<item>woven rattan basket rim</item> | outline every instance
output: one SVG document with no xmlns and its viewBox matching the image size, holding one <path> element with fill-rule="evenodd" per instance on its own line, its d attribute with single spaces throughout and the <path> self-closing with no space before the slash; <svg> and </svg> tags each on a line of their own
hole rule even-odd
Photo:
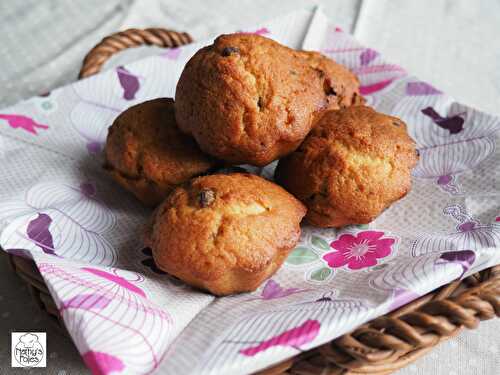
<svg viewBox="0 0 500 375">
<path fill-rule="evenodd" d="M 106 61 L 119 52 L 127 49 L 145 45 L 154 46 L 165 48 L 175 48 L 192 42 L 191 36 L 185 32 L 179 32 L 162 28 L 149 28 L 145 29 L 129 29 L 109 35 L 103 39 L 93 48 L 88 53 L 84 59 L 78 78 L 84 78 L 99 72 Z"/>
</svg>

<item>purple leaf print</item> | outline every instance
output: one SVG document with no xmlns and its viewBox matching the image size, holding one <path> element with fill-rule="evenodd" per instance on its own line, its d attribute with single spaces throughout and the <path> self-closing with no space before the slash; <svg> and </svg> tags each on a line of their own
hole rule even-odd
<svg viewBox="0 0 500 375">
<path fill-rule="evenodd" d="M 124 288 L 145 298 L 146 298 L 144 291 L 128 281 L 122 277 L 112 274 L 108 272 L 93 268 L 88 267 L 84 267 L 80 269 L 88 272 L 112 282 Z"/>
<path fill-rule="evenodd" d="M 424 82 L 408 82 L 406 88 L 406 94 L 409 96 L 417 96 L 434 95 L 438 95 L 443 93 L 432 86 Z"/>
<path fill-rule="evenodd" d="M 289 295 L 303 291 L 297 288 L 283 289 L 280 284 L 271 279 L 266 283 L 262 292 L 262 298 L 266 300 L 268 299 L 272 299 L 285 297 Z"/>
<path fill-rule="evenodd" d="M 349 269 L 356 270 L 374 266 L 378 264 L 378 260 L 387 257 L 392 253 L 395 242 L 395 238 L 384 237 L 384 232 L 378 231 L 362 231 L 355 235 L 349 234 L 343 234 L 329 245 L 335 250 L 324 254 L 323 259 L 330 268 L 337 268 L 345 266 Z"/>
<path fill-rule="evenodd" d="M 94 183 L 90 182 L 82 182 L 84 183 L 80 184 L 80 190 L 81 192 L 85 197 L 90 198 L 94 197 L 96 193 L 96 187 Z"/>
<path fill-rule="evenodd" d="M 109 374 L 113 372 L 118 373 L 124 370 L 125 366 L 121 360 L 115 356 L 102 352 L 88 351 L 81 356 L 85 364 L 90 370 L 93 375 L 105 375 Z"/>
<path fill-rule="evenodd" d="M 420 295 L 410 290 L 399 288 L 394 289 L 394 294 L 393 299 L 390 306 L 389 307 L 389 311 L 392 311 L 400 307 L 405 305 L 414 300 L 419 298 L 421 296 Z"/>
<path fill-rule="evenodd" d="M 0 120 L 6 120 L 9 126 L 14 129 L 20 128 L 32 134 L 36 135 L 38 134 L 36 129 L 46 129 L 50 128 L 46 125 L 40 124 L 35 122 L 32 118 L 23 115 L 7 114 L 0 114 Z"/>
<path fill-rule="evenodd" d="M 165 52 L 160 56 L 162 56 L 167 58 L 171 60 L 177 60 L 180 55 L 181 51 L 181 49 L 177 47 L 178 48 L 170 48 Z"/>
<path fill-rule="evenodd" d="M 27 227 L 27 234 L 28 238 L 32 240 L 36 246 L 40 247 L 44 253 L 48 254 L 55 255 L 53 240 L 52 236 L 49 230 L 49 227 L 53 220 L 48 215 L 41 213 L 39 213 L 37 218 L 30 221 Z"/>
<path fill-rule="evenodd" d="M 320 325 L 319 321 L 309 319 L 299 326 L 284 332 L 267 340 L 261 342 L 257 345 L 238 351 L 245 356 L 253 356 L 274 346 L 280 346 L 291 347 L 300 350 L 300 346 L 302 346 L 313 341 L 317 336 L 320 329 Z"/>
<path fill-rule="evenodd" d="M 370 48 L 367 48 L 361 53 L 360 58 L 360 64 L 363 65 L 367 65 L 376 58 L 379 54 L 378 52 Z"/>
<path fill-rule="evenodd" d="M 443 175 L 439 177 L 437 181 L 438 185 L 446 185 L 450 184 L 453 180 L 453 176 L 449 175 Z"/>
<path fill-rule="evenodd" d="M 241 31 L 241 33 L 246 34 L 264 35 L 269 34 L 270 32 L 270 30 L 268 28 L 264 27 L 262 28 L 260 28 L 254 31 L 250 31 L 246 32 L 245 31 Z"/>
<path fill-rule="evenodd" d="M 101 142 L 95 141 L 89 141 L 86 146 L 89 153 L 93 155 L 99 154 L 103 148 L 103 144 Z"/>
<path fill-rule="evenodd" d="M 135 99 L 135 95 L 139 89 L 140 85 L 138 77 L 134 75 L 122 66 L 119 66 L 116 70 L 120 84 L 124 90 L 123 97 L 126 100 L 131 100 Z"/>
<path fill-rule="evenodd" d="M 98 310 L 103 309 L 107 307 L 112 300 L 102 295 L 96 294 L 79 294 L 64 302 L 61 308 L 61 311 L 65 309 L 71 308 L 89 310 L 93 309 Z"/>
<path fill-rule="evenodd" d="M 420 111 L 425 115 L 431 118 L 435 124 L 444 129 L 448 130 L 451 134 L 455 134 L 459 133 L 463 130 L 464 118 L 462 117 L 463 113 L 457 114 L 450 117 L 442 117 L 431 107 L 426 107 Z"/>
<path fill-rule="evenodd" d="M 460 250 L 458 251 L 450 251 L 442 253 L 439 259 L 445 262 L 449 262 L 458 264 L 462 266 L 463 270 L 462 274 L 460 275 L 460 279 L 464 275 L 474 262 L 475 260 L 475 253 L 471 250 Z"/>
</svg>

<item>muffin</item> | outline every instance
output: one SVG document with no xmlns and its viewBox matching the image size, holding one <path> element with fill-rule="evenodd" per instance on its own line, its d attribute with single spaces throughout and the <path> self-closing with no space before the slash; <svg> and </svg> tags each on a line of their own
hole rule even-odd
<svg viewBox="0 0 500 375">
<path fill-rule="evenodd" d="M 406 131 L 406 126 L 400 119 L 379 113 L 368 107 L 356 106 L 340 110 L 325 112 L 303 143 L 295 152 L 280 160 L 275 173 L 275 180 L 302 201 L 308 207 L 307 222 L 320 227 L 339 227 L 350 224 L 364 224 L 369 223 L 394 202 L 406 195 L 411 187 L 411 171 L 419 160 L 415 144 Z"/>
<path fill-rule="evenodd" d="M 216 161 L 202 152 L 193 139 L 182 133 L 176 128 L 173 99 L 167 98 L 161 98 L 142 103 L 131 107 L 118 116 L 109 130 L 105 150 L 105 167 L 116 181 L 126 189 L 134 194 L 140 201 L 149 206 L 154 206 L 160 203 L 171 192 L 173 188 L 195 176 L 205 173 L 216 166 Z"/>
<path fill-rule="evenodd" d="M 255 290 L 264 280 L 276 272 L 298 241 L 300 234 L 300 222 L 306 212 L 304 205 L 279 186 L 258 176 L 240 173 L 222 174 L 199 177 L 173 191 L 171 195 L 158 207 L 146 235 L 146 243 L 152 250 L 155 263 L 161 269 L 193 286 L 203 289 L 220 296 Z"/>
<path fill-rule="evenodd" d="M 219 36 L 212 45 L 202 48 L 187 63 L 178 82 L 176 92 L 176 117 L 179 129 L 194 136 L 202 150 L 216 157 L 234 164 L 248 164 L 263 166 L 289 153 L 298 147 L 311 128 L 314 115 L 323 109 L 338 109 L 363 102 L 359 92 L 359 82 L 355 75 L 342 66 L 318 53 L 295 51 L 267 38 L 252 34 L 231 34 Z"/>
</svg>

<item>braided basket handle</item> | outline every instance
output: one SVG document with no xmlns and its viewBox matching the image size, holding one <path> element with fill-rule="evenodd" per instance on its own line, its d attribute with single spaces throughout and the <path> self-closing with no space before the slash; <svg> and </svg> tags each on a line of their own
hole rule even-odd
<svg viewBox="0 0 500 375">
<path fill-rule="evenodd" d="M 152 45 L 165 48 L 172 48 L 191 43 L 192 39 L 188 33 L 184 32 L 178 32 L 161 28 L 149 28 L 145 29 L 130 29 L 120 32 L 115 33 L 106 37 L 92 49 L 88 53 L 84 59 L 79 75 L 79 79 L 98 73 L 105 62 L 113 55 L 123 50 L 144 45 Z"/>
</svg>

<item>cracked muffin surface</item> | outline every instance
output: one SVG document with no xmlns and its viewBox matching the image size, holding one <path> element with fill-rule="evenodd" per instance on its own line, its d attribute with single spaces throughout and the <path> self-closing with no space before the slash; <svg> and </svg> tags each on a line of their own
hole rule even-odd
<svg viewBox="0 0 500 375">
<path fill-rule="evenodd" d="M 105 167 L 116 181 L 126 189 L 134 194 L 140 201 L 149 206 L 154 206 L 158 204 L 178 185 L 215 167 L 216 163 L 211 157 L 204 154 L 193 139 L 179 131 L 176 126 L 173 100 L 169 98 L 159 98 L 130 107 L 116 118 L 109 130 L 105 150 Z"/>
<path fill-rule="evenodd" d="M 178 188 L 158 207 L 146 236 L 147 245 L 152 248 L 154 260 L 159 268 L 196 287 L 207 290 L 216 295 L 224 295 L 255 290 L 261 283 L 278 269 L 296 244 L 300 235 L 300 222 L 306 211 L 304 205 L 279 186 L 258 176 L 240 173 L 204 176 L 196 178 Z"/>
<path fill-rule="evenodd" d="M 176 117 L 179 129 L 194 136 L 202 150 L 223 160 L 236 164 L 248 164 L 263 166 L 293 151 L 310 131 L 316 113 L 324 109 L 335 109 L 364 102 L 359 93 L 359 83 L 355 75 L 347 69 L 317 52 L 296 51 L 262 36 L 239 33 L 219 36 L 212 45 L 202 48 L 186 64 L 176 88 Z"/>
<path fill-rule="evenodd" d="M 407 133 L 405 123 L 398 118 L 378 113 L 369 107 L 357 106 L 335 111 L 326 111 L 306 139 L 295 152 L 280 160 L 275 172 L 275 179 L 305 204 L 308 209 L 306 218 L 311 224 L 322 227 L 339 227 L 351 224 L 365 224 L 371 222 L 390 205 L 406 195 L 411 188 L 411 171 L 419 159 L 414 142 Z"/>
</svg>

